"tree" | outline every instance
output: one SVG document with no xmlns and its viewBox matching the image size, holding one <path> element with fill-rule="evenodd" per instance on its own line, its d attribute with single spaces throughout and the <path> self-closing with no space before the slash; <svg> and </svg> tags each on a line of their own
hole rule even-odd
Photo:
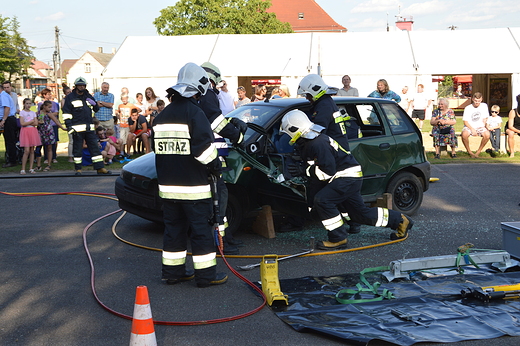
<svg viewBox="0 0 520 346">
<path fill-rule="evenodd" d="M 0 74 L 7 74 L 9 80 L 15 74 L 24 74 L 29 67 L 33 58 L 32 51 L 33 47 L 29 46 L 26 39 L 22 37 L 19 31 L 19 23 L 16 16 L 12 19 L 0 16 Z"/>
<path fill-rule="evenodd" d="M 274 13 L 265 12 L 271 5 L 271 0 L 180 0 L 173 6 L 169 6 L 161 10 L 161 15 L 152 22 L 156 26 L 158 34 L 167 36 L 180 35 L 228 34 L 256 34 L 279 33 L 289 33 L 293 32 L 289 23 L 280 22 Z"/>
<path fill-rule="evenodd" d="M 438 96 L 439 98 L 444 97 L 452 97 L 453 95 L 454 89 L 453 76 L 449 75 L 445 75 L 447 76 L 444 76 L 444 79 L 440 84 L 438 88 Z"/>
</svg>

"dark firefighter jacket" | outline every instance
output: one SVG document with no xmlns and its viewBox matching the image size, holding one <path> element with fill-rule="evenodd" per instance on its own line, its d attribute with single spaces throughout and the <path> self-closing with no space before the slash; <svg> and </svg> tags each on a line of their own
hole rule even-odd
<svg viewBox="0 0 520 346">
<path fill-rule="evenodd" d="M 308 139 L 302 138 L 298 139 L 296 143 L 302 159 L 307 161 L 308 166 L 306 171 L 308 176 L 323 181 L 329 181 L 341 177 L 362 177 L 360 165 L 351 154 L 349 154 L 339 146 L 337 142 L 330 137 L 324 134 L 320 134 L 319 136 L 313 139 Z"/>
<path fill-rule="evenodd" d="M 92 106 L 87 102 L 87 97 L 94 101 L 94 97 L 85 89 L 82 95 L 77 94 L 77 89 L 74 89 L 70 94 L 66 96 L 62 110 L 62 114 L 65 124 L 68 129 L 72 128 L 77 132 L 90 131 L 94 131 L 93 119 L 93 115 L 92 111 L 96 112 L 100 109 L 98 105 Z"/>
<path fill-rule="evenodd" d="M 214 141 L 214 137 L 209 123 L 204 113 L 198 105 L 195 98 L 185 98 L 176 94 L 171 102 L 159 115 L 155 120 L 154 133 L 154 150 L 156 154 L 156 165 L 159 187 L 159 194 L 162 198 L 189 201 L 211 198 L 211 192 L 208 180 L 208 167 L 221 167 Z"/>
<path fill-rule="evenodd" d="M 243 134 L 223 116 L 220 107 L 218 97 L 218 90 L 210 88 L 205 95 L 201 96 L 200 101 L 200 105 L 211 125 L 211 129 L 219 136 L 215 136 L 217 148 L 220 156 L 228 156 L 227 144 L 223 138 L 228 138 L 233 143 L 241 142 Z"/>
</svg>

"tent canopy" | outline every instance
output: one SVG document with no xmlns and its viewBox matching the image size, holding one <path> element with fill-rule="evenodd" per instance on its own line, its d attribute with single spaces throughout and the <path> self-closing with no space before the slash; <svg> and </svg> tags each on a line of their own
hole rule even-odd
<svg viewBox="0 0 520 346">
<path fill-rule="evenodd" d="M 371 32 L 271 34 L 259 35 L 210 35 L 127 37 L 103 73 L 105 78 L 175 77 L 179 69 L 187 62 L 203 63 L 208 60 L 217 65 L 226 76 L 302 76 L 316 72 L 319 65 L 323 74 L 329 76 L 339 76 L 348 72 L 357 75 L 412 75 L 425 74 L 448 75 L 502 73 L 520 73 L 520 28 L 501 28 L 497 29 L 463 30 Z M 499 55 L 495 49 L 482 49 L 486 41 L 501 49 Z M 135 47 L 154 47 L 150 53 L 140 51 Z M 474 37 L 478 37 L 481 47 L 475 47 Z M 457 56 L 453 51 L 464 52 Z"/>
</svg>

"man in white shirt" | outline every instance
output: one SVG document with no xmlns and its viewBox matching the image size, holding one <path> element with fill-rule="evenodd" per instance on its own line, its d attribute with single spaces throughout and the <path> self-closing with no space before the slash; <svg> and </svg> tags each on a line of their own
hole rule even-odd
<svg viewBox="0 0 520 346">
<path fill-rule="evenodd" d="M 489 117 L 489 112 L 487 104 L 482 102 L 483 95 L 479 92 L 475 92 L 472 97 L 472 104 L 465 107 L 463 114 L 463 118 L 464 126 L 461 135 L 463 144 L 471 158 L 478 158 L 479 155 L 484 147 L 490 139 L 490 134 L 486 127 L 487 118 Z M 481 143 L 478 150 L 474 153 L 470 150 L 469 139 L 470 136 L 481 136 L 482 138 Z"/>
<path fill-rule="evenodd" d="M 424 122 L 426 108 L 431 105 L 431 100 L 425 92 L 424 94 L 424 85 L 418 83 L 417 92 L 411 101 L 411 108 L 413 109 L 412 114 L 412 118 L 419 118 L 418 126 L 421 131 Z"/>
<path fill-rule="evenodd" d="M 235 107 L 233 97 L 228 91 L 226 81 L 223 80 L 221 83 L 222 84 L 219 92 L 218 97 L 220 108 L 222 112 L 222 115 L 226 115 L 235 109 Z"/>
<path fill-rule="evenodd" d="M 411 117 L 412 113 L 412 109 L 411 106 L 412 102 L 412 98 L 410 94 L 408 92 L 408 86 L 404 86 L 402 89 L 401 100 L 402 101 L 398 104 L 404 109 L 407 114 Z"/>
</svg>

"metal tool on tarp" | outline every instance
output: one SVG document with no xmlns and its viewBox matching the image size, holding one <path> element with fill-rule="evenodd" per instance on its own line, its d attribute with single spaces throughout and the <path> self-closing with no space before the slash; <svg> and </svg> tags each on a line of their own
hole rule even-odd
<svg viewBox="0 0 520 346">
<path fill-rule="evenodd" d="M 504 271 L 508 268 L 518 265 L 517 261 L 511 259 L 510 254 L 506 251 L 490 251 L 475 250 L 470 252 L 472 263 L 465 262 L 465 256 L 461 256 L 460 252 L 457 254 L 428 257 L 405 259 L 393 261 L 389 264 L 390 270 L 383 273 L 384 276 L 390 281 L 399 278 L 409 278 L 409 272 L 441 268 L 457 267 L 466 265 L 490 263 L 499 270 Z M 463 261 L 458 263 L 458 259 Z"/>
<path fill-rule="evenodd" d="M 309 249 L 302 252 L 284 257 L 277 260 L 278 261 L 286 260 L 292 258 L 302 256 L 306 254 L 312 253 L 314 250 L 315 243 L 315 239 L 314 237 L 310 237 L 310 247 Z M 244 266 L 237 265 L 237 268 L 241 270 L 251 270 L 261 265 L 261 263 L 255 263 L 257 264 L 242 265 Z"/>
<path fill-rule="evenodd" d="M 405 321 L 409 321 L 414 323 L 425 327 L 428 328 L 428 325 L 420 321 L 420 315 L 419 313 L 411 312 L 406 312 L 396 309 L 392 309 L 391 311 L 392 315 L 393 315 L 400 319 Z"/>
<path fill-rule="evenodd" d="M 514 284 L 512 285 L 503 285 L 480 287 L 472 288 L 468 288 L 461 290 L 461 294 L 463 298 L 475 298 L 487 302 L 491 300 L 502 299 L 520 299 L 520 284 Z"/>
</svg>

